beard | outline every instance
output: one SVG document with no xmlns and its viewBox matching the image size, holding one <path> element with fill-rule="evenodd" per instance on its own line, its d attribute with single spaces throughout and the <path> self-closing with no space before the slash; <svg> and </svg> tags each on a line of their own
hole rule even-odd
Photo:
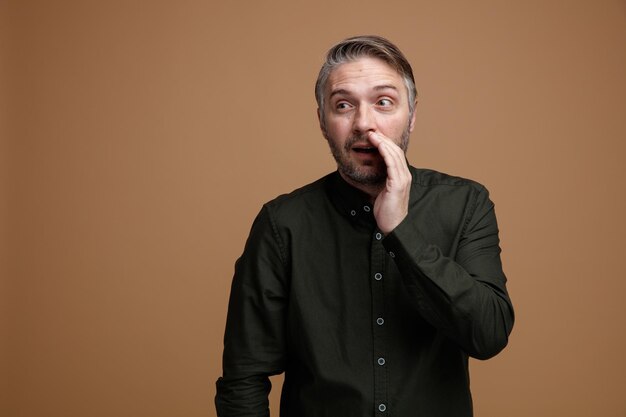
<svg viewBox="0 0 626 417">
<path fill-rule="evenodd" d="M 387 168 L 382 156 L 376 160 L 359 162 L 351 158 L 352 146 L 359 142 L 368 142 L 367 134 L 349 137 L 342 148 L 331 138 L 326 137 L 330 147 L 331 152 L 337 164 L 338 170 L 346 177 L 359 184 L 371 186 L 380 186 L 384 184 L 387 178 Z M 394 141 L 403 151 L 406 154 L 408 147 L 410 131 L 410 127 L 408 124 L 401 136 L 399 141 Z"/>
</svg>

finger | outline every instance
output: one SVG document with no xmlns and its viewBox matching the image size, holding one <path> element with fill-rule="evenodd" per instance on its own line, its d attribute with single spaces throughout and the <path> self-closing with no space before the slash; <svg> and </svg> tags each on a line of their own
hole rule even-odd
<svg viewBox="0 0 626 417">
<path fill-rule="evenodd" d="M 370 131 L 368 135 L 368 137 L 374 146 L 378 147 L 380 145 L 385 142 L 389 142 L 393 143 L 393 141 L 389 138 L 383 134 L 379 132 Z"/>
<path fill-rule="evenodd" d="M 369 136 L 370 140 L 375 147 L 381 152 L 382 150 L 381 156 L 385 157 L 388 156 L 393 159 L 388 162 L 392 162 L 395 165 L 397 165 L 398 158 L 403 159 L 404 152 L 402 150 L 394 141 L 380 133 L 376 132 L 370 132 Z"/>
<path fill-rule="evenodd" d="M 401 185 L 404 175 L 404 162 L 402 157 L 403 153 L 396 145 L 388 142 L 382 142 L 379 148 L 379 151 L 385 162 L 387 169 L 387 174 L 390 185 Z"/>
<path fill-rule="evenodd" d="M 394 146 L 388 142 L 383 142 L 378 149 L 385 162 L 387 169 L 387 174 L 388 178 L 391 182 L 395 182 L 401 180 L 401 163 L 398 156 L 397 151 Z"/>
<path fill-rule="evenodd" d="M 404 152 L 395 142 L 383 135 L 377 132 L 371 132 L 369 136 L 372 143 L 376 146 L 384 161 L 387 167 L 388 178 L 394 182 L 405 180 L 409 173 Z"/>
</svg>

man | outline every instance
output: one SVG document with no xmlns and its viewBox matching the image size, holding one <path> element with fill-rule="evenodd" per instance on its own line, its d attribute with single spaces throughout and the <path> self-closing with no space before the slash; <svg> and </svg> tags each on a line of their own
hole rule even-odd
<svg viewBox="0 0 626 417">
<path fill-rule="evenodd" d="M 321 130 L 337 163 L 338 171 L 263 206 L 254 223 L 242 256 L 236 263 L 226 328 L 222 378 L 217 381 L 216 404 L 219 416 L 268 416 L 269 376 L 285 372 L 280 408 L 282 417 L 410 416 L 441 417 L 472 416 L 472 401 L 469 387 L 468 356 L 487 360 L 505 347 L 515 319 L 501 266 L 498 230 L 493 205 L 485 188 L 472 181 L 409 166 L 404 156 L 415 121 L 416 90 L 412 70 L 402 53 L 386 39 L 373 36 L 349 38 L 330 49 L 315 88 Z"/>
</svg>

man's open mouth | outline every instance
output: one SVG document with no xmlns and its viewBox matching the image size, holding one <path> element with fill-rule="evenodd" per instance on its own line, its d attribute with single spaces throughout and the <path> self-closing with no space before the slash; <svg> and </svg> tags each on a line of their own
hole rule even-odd
<svg viewBox="0 0 626 417">
<path fill-rule="evenodd" d="M 368 153 L 372 154 L 373 153 L 378 153 L 377 148 L 373 147 L 355 147 L 354 146 L 353 151 L 360 153 Z"/>
</svg>

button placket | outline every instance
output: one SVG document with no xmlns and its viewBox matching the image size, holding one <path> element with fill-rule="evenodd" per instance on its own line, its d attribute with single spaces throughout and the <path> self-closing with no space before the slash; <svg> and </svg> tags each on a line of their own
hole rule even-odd
<svg viewBox="0 0 626 417">
<path fill-rule="evenodd" d="M 372 274 L 370 280 L 372 299 L 372 321 L 373 343 L 372 360 L 374 364 L 374 406 L 377 413 L 387 410 L 388 382 L 386 359 L 387 349 L 385 341 L 386 332 L 384 324 L 385 310 L 385 286 L 384 273 L 388 255 L 382 243 L 383 235 L 379 230 L 373 230 L 371 242 L 371 251 L 370 268 Z"/>
</svg>

